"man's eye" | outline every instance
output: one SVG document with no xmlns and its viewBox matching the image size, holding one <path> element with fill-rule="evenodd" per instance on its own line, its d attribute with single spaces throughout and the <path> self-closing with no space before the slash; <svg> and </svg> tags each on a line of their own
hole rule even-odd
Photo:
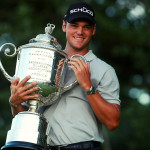
<svg viewBox="0 0 150 150">
<path fill-rule="evenodd" d="M 71 24 L 72 27 L 77 27 L 77 25 L 75 24 Z"/>
<path fill-rule="evenodd" d="M 92 28 L 90 27 L 92 26 L 86 26 L 83 28 L 88 29 Z"/>
</svg>

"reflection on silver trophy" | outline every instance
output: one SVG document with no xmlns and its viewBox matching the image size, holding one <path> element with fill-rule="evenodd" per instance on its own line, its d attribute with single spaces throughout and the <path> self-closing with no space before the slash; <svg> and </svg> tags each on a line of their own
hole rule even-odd
<svg viewBox="0 0 150 150">
<path fill-rule="evenodd" d="M 4 54 L 8 57 L 12 57 L 17 55 L 17 60 L 15 74 L 12 78 L 7 72 L 6 72 L 2 64 L 0 58 L 0 68 L 6 78 L 11 82 L 14 78 L 19 77 L 21 80 L 29 74 L 32 78 L 26 83 L 28 84 L 34 81 L 37 81 L 39 89 L 36 93 L 40 95 L 39 98 L 26 101 L 29 107 L 29 110 L 20 113 L 13 118 L 11 129 L 7 132 L 6 145 L 1 148 L 4 149 L 17 148 L 22 149 L 42 149 L 47 147 L 47 138 L 51 138 L 47 134 L 48 128 L 48 124 L 44 116 L 38 112 L 40 106 L 47 106 L 53 104 L 58 98 L 61 94 L 70 89 L 78 83 L 75 81 L 71 84 L 67 86 L 64 86 L 65 72 L 66 67 L 69 60 L 70 60 L 68 56 L 65 52 L 61 50 L 61 46 L 57 41 L 51 34 L 56 26 L 52 24 L 48 24 L 45 30 L 45 34 L 40 34 L 36 36 L 36 38 L 31 39 L 28 44 L 21 46 L 17 49 L 14 44 L 10 43 L 3 44 L 0 48 L 0 53 L 4 49 Z M 14 48 L 13 54 L 9 55 L 10 51 L 9 46 Z M 84 59 L 82 56 L 74 56 L 76 57 L 80 57 Z"/>
</svg>

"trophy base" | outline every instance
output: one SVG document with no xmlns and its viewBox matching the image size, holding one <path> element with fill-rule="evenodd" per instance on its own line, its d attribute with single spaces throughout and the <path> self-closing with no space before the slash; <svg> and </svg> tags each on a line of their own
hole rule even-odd
<svg viewBox="0 0 150 150">
<path fill-rule="evenodd" d="M 13 142 L 9 142 L 0 149 L 3 150 L 15 150 L 13 149 L 18 150 L 47 150 L 47 149 L 42 147 L 42 146 L 35 144 L 27 142 L 23 142 L 19 141 L 20 142 L 16 141 L 11 141 Z"/>
<path fill-rule="evenodd" d="M 14 117 L 13 119 L 11 127 L 7 134 L 6 143 L 3 147 L 2 149 L 20 149 L 20 148 L 24 150 L 25 149 L 38 150 L 42 150 L 43 148 L 47 148 L 47 137 L 48 137 L 46 133 L 48 124 L 44 116 L 37 113 L 26 111 L 25 112 L 21 112 Z"/>
</svg>

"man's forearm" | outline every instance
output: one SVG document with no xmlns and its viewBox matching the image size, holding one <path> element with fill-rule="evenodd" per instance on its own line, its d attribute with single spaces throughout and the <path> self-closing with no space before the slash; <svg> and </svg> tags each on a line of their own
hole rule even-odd
<svg viewBox="0 0 150 150">
<path fill-rule="evenodd" d="M 97 91 L 96 93 L 91 95 L 87 95 L 87 97 L 93 110 L 97 117 L 109 130 L 113 130 L 114 129 L 119 125 L 120 119 L 120 106 L 116 104 L 113 104 L 109 103 L 103 99 L 99 93 Z"/>
</svg>

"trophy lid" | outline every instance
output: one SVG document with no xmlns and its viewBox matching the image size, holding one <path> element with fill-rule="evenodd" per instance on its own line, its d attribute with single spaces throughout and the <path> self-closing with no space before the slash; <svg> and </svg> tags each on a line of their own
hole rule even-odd
<svg viewBox="0 0 150 150">
<path fill-rule="evenodd" d="M 35 37 L 37 38 L 34 38 L 29 41 L 29 43 L 40 43 L 47 44 L 53 46 L 58 49 L 61 50 L 62 49 L 61 45 L 57 42 L 56 37 L 55 39 L 52 35 L 51 37 L 51 34 L 53 31 L 55 27 L 55 25 L 53 24 L 48 23 L 47 26 L 46 28 L 45 26 L 45 34 L 40 34 Z"/>
<path fill-rule="evenodd" d="M 51 34 L 53 31 L 55 27 L 55 25 L 53 24 L 48 23 L 47 26 L 46 28 L 45 26 L 45 34 L 40 34 L 36 36 L 37 37 L 30 40 L 29 39 L 29 43 L 21 46 L 17 49 L 17 52 L 21 51 L 22 49 L 31 48 L 43 48 L 49 50 L 56 51 L 64 56 L 68 58 L 68 55 L 62 50 L 62 46 L 58 43 L 55 37 L 51 36 Z"/>
</svg>

